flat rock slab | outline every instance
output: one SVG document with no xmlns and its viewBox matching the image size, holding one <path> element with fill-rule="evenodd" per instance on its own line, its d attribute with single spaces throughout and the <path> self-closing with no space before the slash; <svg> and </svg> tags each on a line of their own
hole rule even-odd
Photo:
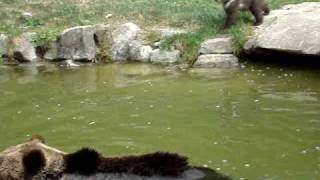
<svg viewBox="0 0 320 180">
<path fill-rule="evenodd" d="M 320 56 L 320 3 L 312 2 L 300 3 L 302 4 L 284 6 L 282 9 L 272 11 L 270 15 L 265 16 L 265 20 L 263 24 L 255 29 L 254 34 L 245 45 L 244 48 L 247 53 L 264 53 L 272 51 L 301 55 L 313 55 Z"/>
<path fill-rule="evenodd" d="M 235 56 L 231 54 L 209 54 L 207 55 L 203 55 L 199 56 L 197 60 L 194 64 L 193 67 L 202 68 L 230 68 L 239 67 L 239 65 L 238 58 Z"/>
<path fill-rule="evenodd" d="M 202 43 L 201 46 L 200 50 L 200 54 L 232 54 L 233 52 L 232 46 L 232 42 L 231 38 L 227 37 L 225 38 L 219 38 L 209 39 Z"/>
<path fill-rule="evenodd" d="M 156 33 L 160 38 L 161 39 L 167 38 L 177 35 L 187 33 L 187 31 L 182 29 L 176 29 L 168 27 L 155 27 L 151 29 L 151 31 Z"/>
</svg>

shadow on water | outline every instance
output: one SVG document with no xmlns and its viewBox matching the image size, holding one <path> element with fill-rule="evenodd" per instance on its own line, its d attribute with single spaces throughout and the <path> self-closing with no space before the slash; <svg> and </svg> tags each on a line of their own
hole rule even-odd
<svg viewBox="0 0 320 180">
<path fill-rule="evenodd" d="M 316 70 L 320 69 L 320 56 L 304 55 L 289 54 L 284 54 L 280 52 L 275 51 L 265 52 L 267 50 L 264 50 L 264 55 L 258 54 L 260 53 L 254 54 L 243 54 L 241 57 L 242 60 L 248 63 L 250 63 L 260 65 L 264 65 L 276 67 L 280 67 L 288 69 L 299 69 L 312 70 Z"/>
</svg>

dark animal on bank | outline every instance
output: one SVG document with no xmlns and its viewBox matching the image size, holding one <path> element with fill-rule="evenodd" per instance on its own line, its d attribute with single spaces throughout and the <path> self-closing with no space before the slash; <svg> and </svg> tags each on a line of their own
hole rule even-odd
<svg viewBox="0 0 320 180">
<path fill-rule="evenodd" d="M 238 11 L 250 11 L 254 17 L 255 19 L 254 25 L 257 26 L 263 23 L 263 17 L 264 15 L 268 15 L 270 12 L 270 10 L 265 0 L 216 0 L 214 1 L 220 2 L 223 6 L 224 10 L 226 14 L 226 20 L 225 18 L 224 28 L 227 29 L 231 27 L 232 25 L 236 23 L 237 19 L 237 15 Z"/>
</svg>

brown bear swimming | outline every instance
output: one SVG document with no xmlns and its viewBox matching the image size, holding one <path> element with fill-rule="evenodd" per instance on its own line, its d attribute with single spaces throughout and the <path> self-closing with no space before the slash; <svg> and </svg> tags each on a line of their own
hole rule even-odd
<svg viewBox="0 0 320 180">
<path fill-rule="evenodd" d="M 202 179 L 213 180 L 231 180 L 228 177 L 221 175 L 210 169 L 198 168 L 189 166 L 187 162 L 187 158 L 181 156 L 177 154 L 158 152 L 150 154 L 146 154 L 137 156 L 111 157 L 105 157 L 94 150 L 85 148 L 73 153 L 68 154 L 59 150 L 46 145 L 41 137 L 35 136 L 29 141 L 25 143 L 10 147 L 0 153 L 0 180 L 88 180 L 198 180 Z"/>
</svg>

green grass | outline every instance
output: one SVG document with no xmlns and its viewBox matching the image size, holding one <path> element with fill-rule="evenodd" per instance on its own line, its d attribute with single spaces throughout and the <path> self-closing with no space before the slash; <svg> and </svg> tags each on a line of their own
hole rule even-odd
<svg viewBox="0 0 320 180">
<path fill-rule="evenodd" d="M 183 51 L 183 59 L 192 63 L 196 54 L 200 43 L 205 39 L 216 35 L 222 33 L 222 26 L 224 18 L 224 13 L 222 7 L 213 0 L 28 0 L 2 0 L 0 3 L 0 33 L 5 33 L 11 36 L 16 36 L 24 32 L 35 32 L 38 34 L 33 42 L 37 45 L 44 44 L 55 38 L 56 34 L 67 28 L 80 25 L 102 24 L 101 23 L 119 24 L 124 22 L 131 21 L 145 27 L 154 26 L 168 26 L 181 28 L 190 30 L 192 33 L 178 35 L 169 39 L 164 42 L 163 47 L 174 46 Z M 231 29 L 230 33 L 234 38 L 236 48 L 240 47 L 244 40 L 242 35 L 245 35 L 249 30 L 244 27 L 247 22 L 241 15 L 241 23 Z M 277 8 L 285 4 L 305 2 L 302 0 L 267 0 L 272 8 Z M 32 13 L 31 18 L 22 14 L 26 12 Z M 112 18 L 106 19 L 107 14 L 113 14 Z M 151 33 L 149 38 L 154 40 L 155 38 Z M 311 0 L 315 2 L 320 0 Z"/>
</svg>

